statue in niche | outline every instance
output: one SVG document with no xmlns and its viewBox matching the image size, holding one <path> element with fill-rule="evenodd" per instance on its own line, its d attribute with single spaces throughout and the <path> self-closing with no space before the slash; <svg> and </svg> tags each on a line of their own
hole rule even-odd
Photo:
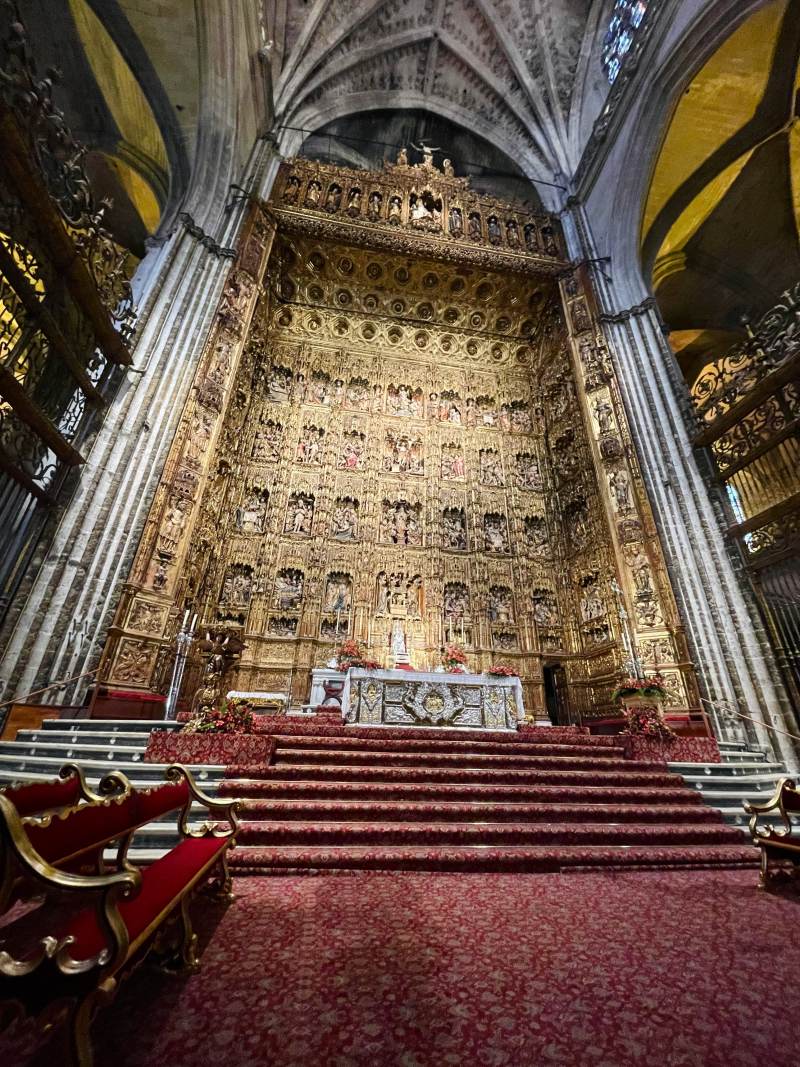
<svg viewBox="0 0 800 1067">
<path fill-rule="evenodd" d="M 367 380 L 362 378 L 351 378 L 346 390 L 346 405 L 357 410 L 368 411 L 370 406 L 370 395 L 369 384 Z"/>
<path fill-rule="evenodd" d="M 159 550 L 167 554 L 172 555 L 177 547 L 187 522 L 187 513 L 191 503 L 181 497 L 172 497 L 168 504 L 159 536 Z"/>
<path fill-rule="evenodd" d="M 333 183 L 330 187 L 327 195 L 325 205 L 325 210 L 332 213 L 338 211 L 340 206 L 342 193 L 341 188 L 338 184 Z"/>
<path fill-rule="evenodd" d="M 480 396 L 476 400 L 476 405 L 478 410 L 480 424 L 486 427 L 492 427 L 496 425 L 497 421 L 497 413 L 494 397 Z"/>
<path fill-rule="evenodd" d="M 197 465 L 204 454 L 213 432 L 214 424 L 214 416 L 209 412 L 203 409 L 196 409 L 193 415 L 184 460 L 192 465 Z"/>
<path fill-rule="evenodd" d="M 514 401 L 511 406 L 511 427 L 513 432 L 520 433 L 530 433 L 532 429 L 531 419 L 527 404 L 523 401 Z"/>
<path fill-rule="evenodd" d="M 516 221 L 512 219 L 507 221 L 506 226 L 507 243 L 511 247 L 518 247 L 520 243 L 519 232 L 518 226 Z"/>
<path fill-rule="evenodd" d="M 279 571 L 276 576 L 275 583 L 275 602 L 280 611 L 293 610 L 297 608 L 302 599 L 304 575 L 302 571 L 295 569 L 287 568 Z"/>
<path fill-rule="evenodd" d="M 424 605 L 424 594 L 421 577 L 417 574 L 406 584 L 405 599 L 406 614 L 412 618 L 421 618 Z"/>
<path fill-rule="evenodd" d="M 252 571 L 250 567 L 240 564 L 233 564 L 227 570 L 223 582 L 219 603 L 223 605 L 236 606 L 244 606 L 249 603 L 252 591 Z"/>
<path fill-rule="evenodd" d="M 651 627 L 659 624 L 663 621 L 662 616 L 656 601 L 652 599 L 637 601 L 635 610 L 638 622 L 642 625 Z"/>
<path fill-rule="evenodd" d="M 351 498 L 338 498 L 333 509 L 331 524 L 331 532 L 333 537 L 342 540 L 355 540 L 357 533 L 358 509 L 358 502 Z"/>
<path fill-rule="evenodd" d="M 365 435 L 356 431 L 349 431 L 344 434 L 343 438 L 342 451 L 339 462 L 339 467 L 348 470 L 361 470 L 365 451 Z"/>
<path fill-rule="evenodd" d="M 286 368 L 273 366 L 270 370 L 269 376 L 267 382 L 267 393 L 269 401 L 278 402 L 285 402 L 289 400 L 292 380 L 292 373 Z"/>
<path fill-rule="evenodd" d="M 627 474 L 623 468 L 609 474 L 608 480 L 609 488 L 613 496 L 615 507 L 617 511 L 624 511 L 630 509 L 631 505 L 630 492 L 630 484 Z"/>
<path fill-rule="evenodd" d="M 533 595 L 533 618 L 537 625 L 544 626 L 552 626 L 558 624 L 558 612 L 552 594 L 538 592 Z"/>
<path fill-rule="evenodd" d="M 370 195 L 368 202 L 368 208 L 367 213 L 369 218 L 374 221 L 380 217 L 382 204 L 382 194 L 374 190 Z"/>
<path fill-rule="evenodd" d="M 298 443 L 297 452 L 297 460 L 302 463 L 319 465 L 322 460 L 322 441 L 325 431 L 312 425 L 308 425 L 303 428 L 303 435 Z"/>
<path fill-rule="evenodd" d="M 400 197 L 395 195 L 390 198 L 388 210 L 388 222 L 392 224 L 399 224 L 402 219 L 402 202 Z"/>
<path fill-rule="evenodd" d="M 441 214 L 442 202 L 434 198 L 431 192 L 427 190 L 418 196 L 413 194 L 410 199 L 410 219 L 412 226 L 419 228 L 433 228 L 441 224 Z"/>
<path fill-rule="evenodd" d="M 407 147 L 401 147 L 398 153 L 396 161 L 396 165 L 401 166 L 408 166 L 409 164 L 407 151 Z"/>
<path fill-rule="evenodd" d="M 544 225 L 541 230 L 545 251 L 549 255 L 554 256 L 558 256 L 558 248 L 555 239 L 553 228 L 548 225 Z M 585 326 L 581 326 L 580 329 L 589 329 L 588 317 L 587 322 Z M 586 314 L 585 306 L 582 306 L 583 313 Z"/>
<path fill-rule="evenodd" d="M 421 529 L 419 516 L 420 508 L 419 504 L 413 507 L 403 501 L 393 503 L 389 501 L 384 501 L 382 513 L 381 530 L 381 540 L 388 541 L 395 544 L 402 544 L 416 546 L 421 544 Z"/>
<path fill-rule="evenodd" d="M 152 580 L 152 588 L 155 590 L 160 590 L 164 588 L 168 581 L 168 576 L 164 560 L 160 560 L 156 566 Z"/>
<path fill-rule="evenodd" d="M 461 426 L 461 413 L 458 403 L 460 403 L 460 397 L 458 393 L 450 390 L 445 390 L 438 396 L 438 404 L 435 399 L 437 394 L 432 393 L 431 415 L 436 417 L 440 422 L 448 422 L 454 425 Z"/>
<path fill-rule="evenodd" d="M 448 225 L 450 236 L 457 238 L 463 236 L 463 216 L 461 210 L 456 207 L 450 208 Z"/>
<path fill-rule="evenodd" d="M 300 187 L 300 181 L 296 176 L 292 175 L 288 180 L 283 195 L 284 202 L 288 204 L 295 204 L 298 198 Z"/>
<path fill-rule="evenodd" d="M 268 634 L 279 637 L 294 637 L 297 630 L 298 620 L 295 618 L 285 618 L 273 617 L 269 619 L 268 630 Z"/>
<path fill-rule="evenodd" d="M 316 370 L 312 375 L 306 391 L 306 399 L 308 403 L 317 404 L 328 406 L 332 403 L 330 375 Z"/>
<path fill-rule="evenodd" d="M 484 535 L 486 551 L 496 553 L 509 553 L 507 522 L 503 515 L 492 513 L 484 515 Z"/>
<path fill-rule="evenodd" d="M 467 616 L 469 609 L 469 595 L 466 587 L 463 583 L 456 582 L 445 584 L 443 596 L 443 615 L 447 621 L 461 620 Z"/>
<path fill-rule="evenodd" d="M 253 488 L 243 502 L 241 506 L 236 509 L 236 526 L 243 533 L 263 533 L 268 500 L 268 491 Z"/>
<path fill-rule="evenodd" d="M 549 537 L 545 518 L 541 516 L 527 516 L 524 520 L 524 533 L 525 541 L 529 549 L 534 556 L 543 556 L 549 554 Z"/>
<path fill-rule="evenodd" d="M 503 651 L 508 651 L 516 649 L 518 645 L 517 637 L 515 633 L 511 632 L 498 632 L 493 634 L 493 646 Z"/>
<path fill-rule="evenodd" d="M 490 243 L 496 245 L 501 243 L 501 233 L 499 224 L 496 216 L 488 216 L 487 223 L 487 230 Z"/>
<path fill-rule="evenodd" d="M 532 253 L 537 253 L 539 250 L 539 246 L 537 233 L 535 224 L 529 223 L 524 228 L 524 236 L 526 249 Z"/>
<path fill-rule="evenodd" d="M 361 191 L 359 187 L 354 187 L 349 191 L 347 210 L 348 214 L 355 216 L 360 213 L 361 205 Z"/>
<path fill-rule="evenodd" d="M 511 590 L 504 586 L 492 586 L 489 592 L 488 612 L 490 621 L 500 623 L 508 623 L 513 622 L 513 599 Z"/>
<path fill-rule="evenodd" d="M 376 598 L 375 602 L 376 606 L 376 614 L 380 615 L 384 615 L 388 612 L 389 604 L 389 584 L 386 574 L 382 572 L 377 579 L 377 583 Z"/>
<path fill-rule="evenodd" d="M 447 158 L 444 158 L 442 164 L 443 172 L 446 177 L 455 177 L 454 170 L 451 160 Z"/>
<path fill-rule="evenodd" d="M 480 480 L 482 484 L 489 486 L 503 486 L 502 464 L 499 453 L 492 449 L 482 449 L 479 454 L 480 472 Z"/>
<path fill-rule="evenodd" d="M 256 431 L 251 452 L 251 458 L 257 462 L 273 462 L 279 459 L 279 446 L 282 429 L 281 425 L 270 420 L 265 423 L 262 428 Z"/>
<path fill-rule="evenodd" d="M 460 446 L 455 444 L 442 445 L 442 451 L 441 474 L 442 478 L 450 480 L 463 480 L 465 476 L 465 466 L 463 452 Z"/>
<path fill-rule="evenodd" d="M 313 497 L 298 493 L 294 493 L 289 497 L 284 525 L 284 532 L 299 535 L 310 535 L 312 526 L 314 505 Z"/>
<path fill-rule="evenodd" d="M 311 180 L 308 185 L 305 200 L 305 204 L 307 207 L 316 208 L 319 204 L 321 196 L 321 184 L 315 180 Z"/>
<path fill-rule="evenodd" d="M 466 399 L 464 422 L 468 428 L 474 428 L 476 425 L 477 417 L 474 398 L 471 397 Z"/>
<path fill-rule="evenodd" d="M 423 414 L 423 395 L 421 387 L 414 390 L 405 383 L 398 386 L 392 385 L 388 387 L 387 401 L 389 413 L 396 416 L 421 418 Z"/>
<path fill-rule="evenodd" d="M 350 610 L 351 604 L 351 580 L 348 574 L 331 574 L 327 580 L 324 607 L 325 611 L 331 613 L 346 612 Z"/>
<path fill-rule="evenodd" d="M 516 463 L 517 483 L 519 487 L 526 490 L 537 491 L 541 490 L 543 486 L 539 465 L 535 457 L 530 453 L 519 453 L 516 458 Z"/>
<path fill-rule="evenodd" d="M 443 511 L 442 525 L 444 537 L 444 546 L 450 550 L 466 551 L 467 547 L 466 524 L 464 513 L 462 509 L 448 508 Z"/>
<path fill-rule="evenodd" d="M 580 600 L 580 609 L 581 617 L 585 623 L 603 617 L 606 613 L 600 593 L 597 586 L 597 581 L 596 577 L 592 577 L 585 583 Z"/>
<path fill-rule="evenodd" d="M 614 433 L 613 408 L 604 397 L 600 397 L 595 402 L 592 410 L 601 435 Z"/>
<path fill-rule="evenodd" d="M 499 422 L 500 428 L 505 432 L 509 432 L 512 427 L 510 406 L 507 404 L 503 404 L 500 409 Z"/>
<path fill-rule="evenodd" d="M 417 437 L 413 441 L 409 436 L 401 434 L 395 435 L 392 431 L 388 431 L 386 441 L 386 453 L 384 461 L 384 469 L 389 473 L 395 473 L 422 474 L 424 467 L 422 452 L 423 448 L 421 438 Z"/>
<path fill-rule="evenodd" d="M 634 544 L 628 548 L 627 561 L 631 571 L 637 597 L 653 597 L 653 589 L 649 561 L 641 544 Z"/>
<path fill-rule="evenodd" d="M 481 217 L 479 213 L 475 212 L 471 212 L 468 217 L 468 237 L 473 240 L 482 240 L 482 236 Z"/>
</svg>

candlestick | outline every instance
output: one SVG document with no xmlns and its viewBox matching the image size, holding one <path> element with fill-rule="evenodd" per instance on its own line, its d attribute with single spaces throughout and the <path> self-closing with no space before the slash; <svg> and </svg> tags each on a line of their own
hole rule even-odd
<svg viewBox="0 0 800 1067">
<path fill-rule="evenodd" d="M 193 634 L 195 630 L 196 625 L 198 618 L 198 614 L 194 613 L 190 626 L 189 632 Z"/>
<path fill-rule="evenodd" d="M 184 615 L 181 626 L 181 631 L 186 631 L 186 624 L 189 617 L 189 609 L 187 608 L 184 613 Z"/>
<path fill-rule="evenodd" d="M 465 641 L 465 638 L 464 619 L 462 615 L 461 622 L 461 639 L 462 645 Z"/>
</svg>

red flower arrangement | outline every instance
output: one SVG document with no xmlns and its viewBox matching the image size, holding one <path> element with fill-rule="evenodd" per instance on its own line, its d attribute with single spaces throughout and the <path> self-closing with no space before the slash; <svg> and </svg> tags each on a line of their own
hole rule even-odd
<svg viewBox="0 0 800 1067">
<path fill-rule="evenodd" d="M 638 696 L 649 698 L 665 699 L 667 695 L 663 677 L 658 673 L 650 677 L 639 678 L 631 677 L 624 679 L 614 691 L 611 700 L 617 700 L 623 697 Z"/>
<path fill-rule="evenodd" d="M 337 666 L 340 671 L 345 672 L 351 668 L 361 668 L 369 670 L 379 669 L 380 665 L 377 661 L 364 657 L 357 641 L 353 639 L 346 639 L 339 647 L 337 654 Z"/>
<path fill-rule="evenodd" d="M 204 707 L 192 718 L 186 722 L 181 732 L 194 733 L 209 733 L 246 734 L 254 732 L 255 720 L 251 707 L 246 701 L 223 698 L 219 708 Z"/>
<path fill-rule="evenodd" d="M 492 676 L 499 677 L 519 677 L 519 672 L 508 664 L 495 664 L 486 669 L 485 673 Z"/>
<path fill-rule="evenodd" d="M 635 736 L 668 742 L 674 741 L 677 736 L 662 717 L 659 709 L 653 706 L 631 706 L 626 709 L 627 726 L 621 732 L 629 736 Z"/>
<path fill-rule="evenodd" d="M 450 643 L 446 646 L 443 653 L 442 658 L 443 665 L 447 668 L 450 673 L 464 673 L 467 662 L 467 657 L 464 649 L 458 645 Z"/>
</svg>

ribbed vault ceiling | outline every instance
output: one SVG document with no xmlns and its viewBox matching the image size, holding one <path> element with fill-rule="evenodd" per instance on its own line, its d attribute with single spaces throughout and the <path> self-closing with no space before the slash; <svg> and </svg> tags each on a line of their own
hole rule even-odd
<svg viewBox="0 0 800 1067">
<path fill-rule="evenodd" d="M 580 155 L 580 116 L 589 60 L 601 17 L 609 7 L 607 0 L 315 0 L 277 0 L 274 12 L 275 37 L 271 45 L 276 123 L 315 130 L 326 122 L 348 114 L 376 108 L 425 108 L 469 129 L 513 157 L 529 177 L 551 178 L 572 172 Z"/>
</svg>

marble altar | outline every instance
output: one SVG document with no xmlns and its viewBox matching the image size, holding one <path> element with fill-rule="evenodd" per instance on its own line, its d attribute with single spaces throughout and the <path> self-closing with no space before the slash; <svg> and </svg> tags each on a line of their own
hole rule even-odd
<svg viewBox="0 0 800 1067">
<path fill-rule="evenodd" d="M 523 693 L 519 678 L 495 677 L 483 674 L 457 674 L 434 672 L 412 672 L 386 669 L 372 670 L 355 668 L 348 671 L 342 696 L 343 717 L 346 724 L 378 726 L 403 726 L 495 730 L 516 730 L 524 718 Z"/>
</svg>

